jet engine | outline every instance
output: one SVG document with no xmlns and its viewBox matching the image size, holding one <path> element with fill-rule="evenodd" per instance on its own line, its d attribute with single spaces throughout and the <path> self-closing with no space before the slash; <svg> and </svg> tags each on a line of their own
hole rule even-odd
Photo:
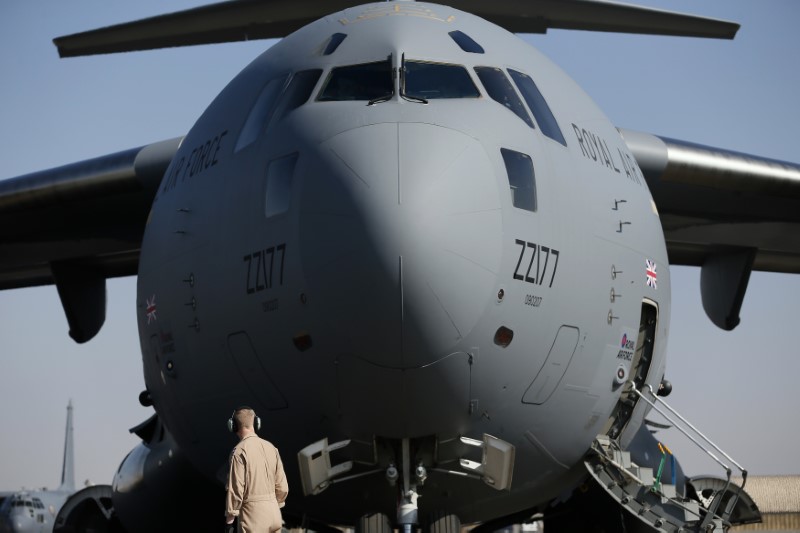
<svg viewBox="0 0 800 533">
<path fill-rule="evenodd" d="M 224 522 L 224 492 L 219 485 L 205 478 L 193 468 L 177 446 L 173 438 L 160 421 L 157 414 L 130 431 L 142 437 L 142 442 L 127 455 L 118 468 L 112 485 L 114 510 L 118 519 L 127 533 L 162 531 L 201 531 L 222 529 Z"/>
</svg>

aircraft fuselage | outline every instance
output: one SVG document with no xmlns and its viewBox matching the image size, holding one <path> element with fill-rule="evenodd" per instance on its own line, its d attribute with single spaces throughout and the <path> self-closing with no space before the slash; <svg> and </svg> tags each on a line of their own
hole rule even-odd
<svg viewBox="0 0 800 533">
<path fill-rule="evenodd" d="M 640 170 L 612 123 L 568 76 L 524 42 L 497 26 L 449 7 L 417 3 L 383 3 L 354 8 L 310 24 L 264 52 L 222 91 L 188 134 L 167 171 L 151 212 L 141 251 L 137 303 L 145 381 L 156 410 L 192 464 L 209 478 L 224 480 L 232 440 L 223 423 L 237 405 L 251 405 L 263 419 L 263 435 L 280 448 L 292 489 L 288 506 L 335 523 L 351 523 L 368 509 L 394 514 L 397 494 L 382 472 L 402 460 L 401 443 L 407 439 L 411 464 L 424 464 L 429 476 L 420 486 L 420 510 L 450 509 L 465 522 L 485 520 L 547 501 L 580 476 L 581 460 L 597 434 L 617 431 L 623 441 L 632 437 L 645 415 L 641 404 L 614 430 L 622 382 L 634 378 L 643 351 L 651 350 L 639 381 L 656 387 L 663 377 L 670 288 L 666 249 L 658 216 Z M 374 472 L 311 496 L 302 496 L 296 452 L 322 438 L 352 441 L 340 454 L 356 463 L 353 472 Z M 455 476 L 461 457 L 481 460 L 459 437 L 479 439 L 486 433 L 515 446 L 513 482 L 507 491 Z M 468 35 L 484 52 L 468 51 L 456 42 L 455 31 Z M 531 79 L 554 117 L 551 121 L 528 91 Z"/>
</svg>

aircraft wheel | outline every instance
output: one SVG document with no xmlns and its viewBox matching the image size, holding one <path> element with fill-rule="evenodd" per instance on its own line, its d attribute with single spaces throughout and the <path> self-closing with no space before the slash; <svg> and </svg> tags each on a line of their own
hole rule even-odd
<svg viewBox="0 0 800 533">
<path fill-rule="evenodd" d="M 361 516 L 359 519 L 355 529 L 357 533 L 393 533 L 393 529 L 387 515 L 380 513 L 372 513 Z"/>
<path fill-rule="evenodd" d="M 460 519 L 456 515 L 447 513 L 439 510 L 431 515 L 428 521 L 426 531 L 428 533 L 460 533 L 461 527 Z"/>
</svg>

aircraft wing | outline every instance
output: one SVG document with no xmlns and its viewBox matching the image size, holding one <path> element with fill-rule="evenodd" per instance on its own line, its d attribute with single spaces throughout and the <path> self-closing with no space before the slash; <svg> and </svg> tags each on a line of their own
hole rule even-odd
<svg viewBox="0 0 800 533">
<path fill-rule="evenodd" d="M 56 283 L 70 326 L 70 335 L 81 343 L 87 341 L 98 331 L 105 318 L 105 278 L 136 274 L 141 241 L 148 213 L 161 179 L 182 139 L 176 138 L 65 166 L 0 181 L 0 290 Z"/>
<path fill-rule="evenodd" d="M 56 38 L 54 42 L 61 57 L 88 55 L 203 44 L 241 41 L 282 37 L 323 16 L 352 7 L 351 0 L 230 0 L 204 6 Z M 444 0 L 436 3 L 444 3 L 484 18 L 513 32 L 524 33 L 544 33 L 550 28 L 733 39 L 740 26 L 736 23 L 602 0 Z M 410 4 L 403 9 L 420 11 L 424 9 Z"/>
<path fill-rule="evenodd" d="M 800 273 L 800 165 L 690 143 L 629 130 L 619 129 L 645 176 L 660 216 L 671 264 L 701 266 L 701 289 L 705 311 L 715 324 L 724 329 L 731 329 L 739 323 L 738 315 L 751 270 L 793 273 Z"/>
</svg>

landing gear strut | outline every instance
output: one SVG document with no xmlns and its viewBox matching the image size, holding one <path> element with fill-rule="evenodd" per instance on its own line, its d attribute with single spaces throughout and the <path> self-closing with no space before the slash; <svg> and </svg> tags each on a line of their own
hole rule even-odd
<svg viewBox="0 0 800 533">
<path fill-rule="evenodd" d="M 407 437 L 402 440 L 402 454 L 401 458 L 402 480 L 401 495 L 398 506 L 397 515 L 398 530 L 402 533 L 414 533 L 418 525 L 418 506 L 417 502 L 419 495 L 417 491 L 417 487 L 422 485 L 427 477 L 427 473 L 425 467 L 421 464 L 416 467 L 412 478 L 410 454 L 410 441 Z"/>
</svg>

